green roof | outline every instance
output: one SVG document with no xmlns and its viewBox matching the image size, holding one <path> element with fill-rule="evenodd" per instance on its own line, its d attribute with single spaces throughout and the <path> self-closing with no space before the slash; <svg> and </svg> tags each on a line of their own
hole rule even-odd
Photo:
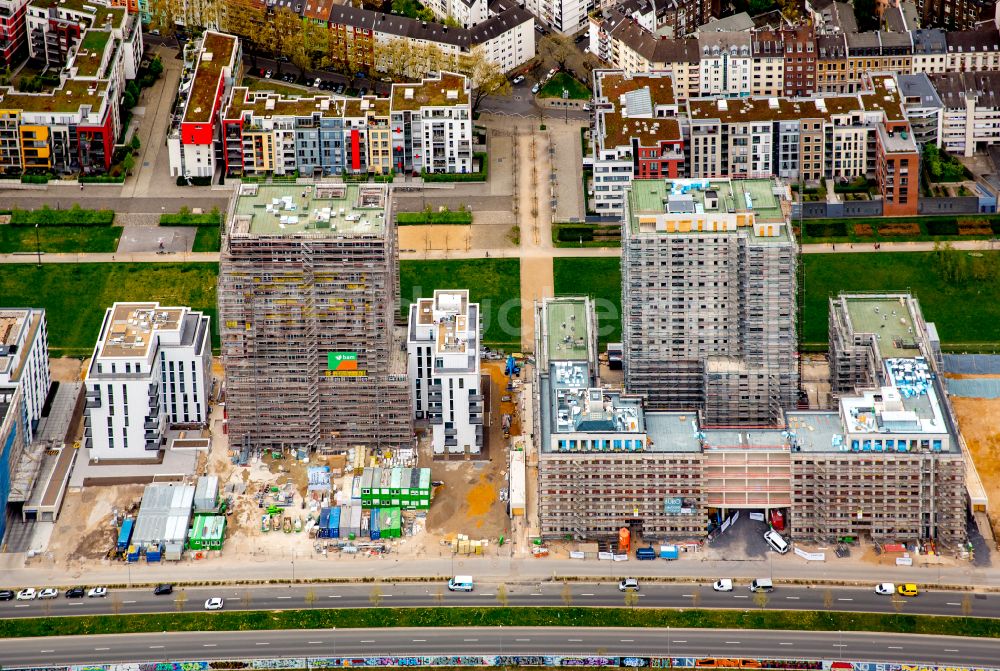
<svg viewBox="0 0 1000 671">
<path fill-rule="evenodd" d="M 54 7 L 69 11 L 73 11 L 93 15 L 92 27 L 103 27 L 109 18 L 113 27 L 119 28 L 123 27 L 127 9 L 123 7 L 107 7 L 90 0 L 32 0 L 31 6 L 48 9 Z"/>
<path fill-rule="evenodd" d="M 846 307 L 854 332 L 875 334 L 881 356 L 885 358 L 906 358 L 914 356 L 914 349 L 899 347 L 904 343 L 912 343 L 916 341 L 916 337 L 910 329 L 914 327 L 915 321 L 907 303 L 896 298 L 881 297 L 850 296 L 845 299 Z"/>
<path fill-rule="evenodd" d="M 244 185 L 235 205 L 235 216 L 250 216 L 249 233 L 253 235 L 313 235 L 326 237 L 371 235 L 381 237 L 385 231 L 385 205 L 386 189 L 372 185 L 365 186 L 365 194 L 381 195 L 381 197 L 366 197 L 366 202 L 361 202 L 362 185 L 341 183 L 324 185 L 268 184 L 256 185 L 256 195 L 251 193 L 250 185 Z"/>
<path fill-rule="evenodd" d="M 564 361 L 575 360 L 586 361 L 588 357 L 588 329 L 586 299 L 581 297 L 552 299 L 546 302 L 546 325 L 548 356 L 550 361 Z"/>
<path fill-rule="evenodd" d="M 78 48 L 77 54 L 74 60 L 78 76 L 85 77 L 96 77 L 100 75 L 101 65 L 104 59 L 104 53 L 111 39 L 111 31 L 97 30 L 87 30 Z"/>
<path fill-rule="evenodd" d="M 221 539 L 224 535 L 226 524 L 226 520 L 225 516 L 195 516 L 193 527 L 190 537 L 193 540 L 204 540 Z"/>
</svg>

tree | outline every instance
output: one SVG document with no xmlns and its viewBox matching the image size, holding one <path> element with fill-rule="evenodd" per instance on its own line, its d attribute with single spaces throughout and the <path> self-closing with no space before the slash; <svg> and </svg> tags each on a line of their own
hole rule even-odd
<svg viewBox="0 0 1000 671">
<path fill-rule="evenodd" d="M 382 604 L 383 594 L 380 585 L 375 584 L 372 589 L 369 598 L 370 604 L 374 607 L 378 607 Z"/>
<path fill-rule="evenodd" d="M 569 607 L 573 604 L 573 596 L 572 591 L 568 583 L 564 583 L 561 593 L 561 596 L 564 606 Z"/>
<path fill-rule="evenodd" d="M 308 608 L 312 608 L 315 604 L 317 597 L 316 593 L 314 589 L 309 589 L 304 596 L 304 600 Z"/>
<path fill-rule="evenodd" d="M 624 593 L 624 603 L 627 608 L 634 608 L 638 605 L 639 599 L 639 594 L 635 591 L 629 590 Z"/>
<path fill-rule="evenodd" d="M 135 159 L 132 153 L 127 153 L 122 162 L 122 168 L 127 176 L 128 175 L 131 174 L 133 169 L 135 165 Z"/>
<path fill-rule="evenodd" d="M 879 18 L 875 6 L 875 0 L 854 0 L 854 6 L 859 32 L 865 32 L 874 31 L 879 29 Z"/>
<path fill-rule="evenodd" d="M 758 608 L 762 609 L 766 608 L 769 601 L 769 597 L 766 591 L 756 591 L 754 595 L 753 599 Z"/>
<path fill-rule="evenodd" d="M 137 152 L 141 147 L 141 141 L 138 135 L 134 135 L 130 143 L 130 146 L 133 152 Z"/>
<path fill-rule="evenodd" d="M 506 585 L 501 583 L 497 589 L 496 595 L 496 599 L 498 603 L 501 607 L 507 607 L 509 601 L 508 596 Z"/>
<path fill-rule="evenodd" d="M 828 611 L 833 607 L 834 601 L 832 590 L 828 588 L 824 590 L 823 599 L 824 606 Z"/>
<path fill-rule="evenodd" d="M 177 595 L 175 599 L 175 606 L 177 611 L 183 611 L 187 600 L 187 596 L 185 591 L 181 590 Z M 244 604 L 245 606 L 248 604 Z"/>
<path fill-rule="evenodd" d="M 149 73 L 157 80 L 162 74 L 164 67 L 160 57 L 157 53 L 151 60 L 148 67 Z"/>
<path fill-rule="evenodd" d="M 461 73 L 469 77 L 472 93 L 472 113 L 476 113 L 480 105 L 485 98 L 492 95 L 504 96 L 510 94 L 512 85 L 499 65 L 488 58 L 483 50 L 477 47 L 465 58 L 458 68 Z"/>
<path fill-rule="evenodd" d="M 122 107 L 126 110 L 130 110 L 135 106 L 137 102 L 134 96 L 126 89 L 122 98 Z"/>
</svg>

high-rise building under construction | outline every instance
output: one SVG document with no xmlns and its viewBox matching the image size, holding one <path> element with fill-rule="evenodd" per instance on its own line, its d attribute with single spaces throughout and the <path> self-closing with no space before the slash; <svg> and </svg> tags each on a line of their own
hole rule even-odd
<svg viewBox="0 0 1000 671">
<path fill-rule="evenodd" d="M 241 184 L 230 205 L 223 243 L 218 294 L 222 356 L 226 374 L 228 419 L 231 444 L 252 449 L 301 449 L 335 452 L 359 445 L 391 448 L 412 443 L 412 425 L 405 356 L 393 329 L 399 301 L 398 254 L 388 191 L 384 185 L 311 184 L 277 185 Z"/>
<path fill-rule="evenodd" d="M 794 407 L 798 389 L 796 318 L 796 243 L 789 228 L 787 188 L 770 179 L 732 180 L 634 180 L 627 196 L 623 225 L 622 252 L 624 365 L 627 392 L 644 395 L 648 409 L 699 410 L 706 425 L 775 425 L 781 422 L 782 411 Z"/>
</svg>

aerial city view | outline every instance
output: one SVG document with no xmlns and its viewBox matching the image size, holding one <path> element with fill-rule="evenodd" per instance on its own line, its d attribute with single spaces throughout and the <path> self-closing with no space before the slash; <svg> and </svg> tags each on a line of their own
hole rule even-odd
<svg viewBox="0 0 1000 671">
<path fill-rule="evenodd" d="M 181 671 L 363 668 L 654 668 L 879 671 L 1000 671 L 1000 2 L 972 0 L 0 0 L 0 669 L 23 671 Z"/>
</svg>

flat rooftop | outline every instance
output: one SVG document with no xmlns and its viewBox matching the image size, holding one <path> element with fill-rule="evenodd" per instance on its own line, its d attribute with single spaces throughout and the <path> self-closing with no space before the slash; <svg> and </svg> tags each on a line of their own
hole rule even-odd
<svg viewBox="0 0 1000 671">
<path fill-rule="evenodd" d="M 113 306 L 110 324 L 106 332 L 98 356 L 103 357 L 146 357 L 153 338 L 153 332 L 157 330 L 179 330 L 185 310 L 181 308 L 161 308 L 158 303 L 120 303 Z"/>
<path fill-rule="evenodd" d="M 90 29 L 86 32 L 79 46 L 73 63 L 77 70 L 77 76 L 84 77 L 98 77 L 101 73 L 101 68 L 107 48 L 111 42 L 111 31 Z"/>
<path fill-rule="evenodd" d="M 917 346 L 918 338 L 915 333 L 916 323 L 905 298 L 850 296 L 844 299 L 854 333 L 874 333 L 880 354 L 883 359 L 898 357 L 912 357 L 920 352 Z"/>
<path fill-rule="evenodd" d="M 194 123 L 202 123 L 211 121 L 220 81 L 224 69 L 231 63 L 236 47 L 236 39 L 232 36 L 209 31 L 205 35 L 202 49 L 184 115 L 183 122 Z"/>
<path fill-rule="evenodd" d="M 702 445 L 700 439 L 696 413 L 656 412 L 645 413 L 645 422 L 648 439 L 647 444 L 647 451 L 658 452 L 700 452 Z"/>
<path fill-rule="evenodd" d="M 844 429 L 838 412 L 790 412 L 786 413 L 787 430 L 795 447 L 804 452 L 819 452 L 842 451 L 846 449 L 844 441 Z"/>
<path fill-rule="evenodd" d="M 35 334 L 40 326 L 42 314 L 42 310 L 16 309 L 1 309 L 0 314 L 0 374 L 6 380 L 15 383 L 19 380 L 28 358 L 27 353 L 18 351 L 19 346 L 30 348 L 34 342 Z M 14 363 L 18 361 L 18 368 L 14 368 Z M 30 316 L 31 324 L 26 323 Z M 0 421 L 4 413 L 0 412 Z"/>
<path fill-rule="evenodd" d="M 469 329 L 468 290 L 435 290 L 434 295 L 435 310 L 441 318 L 438 322 L 435 337 L 437 351 L 447 353 L 464 353 L 467 348 L 469 337 Z"/>
<path fill-rule="evenodd" d="M 320 183 L 311 185 L 279 184 L 240 184 L 233 211 L 231 232 L 262 236 L 286 236 L 307 235 L 327 237 L 383 236 L 386 230 L 385 211 L 388 190 L 385 186 L 331 183 L 327 184 Z"/>
<path fill-rule="evenodd" d="M 588 328 L 586 302 L 583 298 L 557 299 L 546 300 L 546 323 L 548 357 L 550 361 L 586 361 L 588 357 Z"/>
</svg>

